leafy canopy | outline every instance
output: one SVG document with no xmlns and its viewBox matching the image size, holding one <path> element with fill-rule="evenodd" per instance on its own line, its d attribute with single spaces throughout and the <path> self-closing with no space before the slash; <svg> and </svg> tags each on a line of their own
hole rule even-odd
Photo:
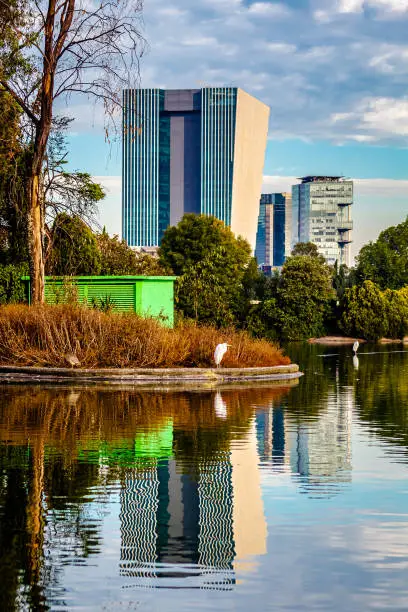
<svg viewBox="0 0 408 612">
<path fill-rule="evenodd" d="M 341 303 L 341 313 L 340 328 L 348 335 L 365 338 L 370 341 L 377 341 L 380 337 L 403 338 L 408 331 L 408 288 L 397 290 L 386 289 L 383 293 L 380 288 L 371 281 L 364 281 L 361 286 L 355 286 L 346 290 Z"/>
<path fill-rule="evenodd" d="M 283 265 L 281 273 L 270 286 L 271 296 L 252 309 L 249 319 L 249 327 L 257 335 L 263 335 L 274 338 L 281 338 L 287 340 L 297 340 L 319 335 L 324 333 L 324 319 L 333 295 L 331 270 L 322 257 L 308 244 L 304 245 L 300 244 L 293 250 L 295 254 L 287 259 Z"/>
<path fill-rule="evenodd" d="M 248 275 L 247 270 L 251 260 L 251 248 L 247 241 L 241 237 L 236 237 L 230 229 L 223 222 L 212 216 L 185 214 L 177 226 L 170 227 L 165 231 L 159 251 L 160 263 L 171 270 L 180 277 L 177 289 L 177 308 L 186 317 L 193 318 L 198 321 L 212 323 L 219 326 L 226 326 L 238 321 L 245 301 L 245 280 Z"/>
<path fill-rule="evenodd" d="M 408 216 L 405 221 L 398 225 L 389 227 L 380 234 L 377 240 L 366 245 L 361 249 L 357 258 L 356 275 L 357 282 L 360 284 L 366 280 L 370 280 L 377 284 L 381 289 L 398 289 L 408 285 Z"/>
</svg>

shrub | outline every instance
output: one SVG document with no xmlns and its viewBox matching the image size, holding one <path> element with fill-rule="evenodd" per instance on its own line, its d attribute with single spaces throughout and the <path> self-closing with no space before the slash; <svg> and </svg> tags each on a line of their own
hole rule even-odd
<svg viewBox="0 0 408 612">
<path fill-rule="evenodd" d="M 341 329 L 348 335 L 360 337 L 364 338 L 370 341 L 375 341 L 387 334 L 388 328 L 388 313 L 387 302 L 381 290 L 372 281 L 365 281 L 361 287 L 355 286 L 346 290 L 341 303 L 341 309 L 342 313 L 340 323 Z"/>
<path fill-rule="evenodd" d="M 408 287 L 406 287 L 397 291 L 395 290 L 387 289 L 384 293 L 384 297 L 386 301 L 388 327 L 387 334 L 388 337 L 398 339 L 402 339 L 408 332 Z"/>
<path fill-rule="evenodd" d="M 0 265 L 0 304 L 24 302 L 26 298 L 25 293 L 25 287 L 21 277 L 28 274 L 28 264 L 22 264 L 16 265 L 10 264 L 8 265 Z"/>
<path fill-rule="evenodd" d="M 232 345 L 223 361 L 223 365 L 232 367 L 249 366 L 269 366 L 291 363 L 277 346 L 264 340 L 253 340 L 246 333 L 228 330 L 221 332 L 211 326 L 201 327 L 189 324 L 182 324 L 174 330 L 164 327 L 154 319 L 144 319 L 134 314 L 106 313 L 73 305 L 38 306 L 13 305 L 0 307 L 0 364 L 65 366 L 67 353 L 75 353 L 83 367 L 143 367 L 212 366 L 215 346 L 220 342 L 226 341 Z"/>
</svg>

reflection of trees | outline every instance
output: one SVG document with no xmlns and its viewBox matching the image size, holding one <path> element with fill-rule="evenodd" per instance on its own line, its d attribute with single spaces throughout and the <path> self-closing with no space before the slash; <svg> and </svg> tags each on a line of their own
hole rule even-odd
<svg viewBox="0 0 408 612">
<path fill-rule="evenodd" d="M 356 397 L 356 405 L 359 412 L 360 419 L 371 425 L 371 429 L 383 439 L 391 441 L 408 449 L 408 350 L 404 353 L 398 353 L 381 349 L 385 354 L 361 356 L 358 378 L 355 389 Z"/>
<path fill-rule="evenodd" d="M 0 593 L 0 606 L 2 610 L 14 610 L 19 588 L 19 573 L 23 572 L 25 582 L 27 578 L 27 568 L 28 564 L 27 555 L 28 546 L 26 526 L 26 511 L 28 500 L 27 482 L 29 466 L 25 449 L 9 447 L 0 447 L 0 462 L 1 466 L 0 493 L 1 518 L 0 523 L 0 571 L 2 586 Z M 8 466 L 7 472 L 2 466 Z"/>
<path fill-rule="evenodd" d="M 330 359 L 325 359 L 320 356 L 323 351 L 321 346 L 302 343 L 291 344 L 289 351 L 293 362 L 298 363 L 301 371 L 305 372 L 305 376 L 300 379 L 300 384 L 292 393 L 288 395 L 285 408 L 292 420 L 301 423 L 306 419 L 313 417 L 317 417 L 320 412 L 327 407 L 327 400 L 329 392 L 333 389 L 335 378 L 335 361 Z M 331 352 L 337 352 L 336 349 Z"/>
<path fill-rule="evenodd" d="M 287 411 L 291 419 L 300 424 L 304 424 L 318 416 L 329 400 L 329 395 L 333 392 L 337 398 L 343 387 L 352 387 L 354 409 L 358 412 L 359 418 L 370 426 L 372 432 L 385 440 L 408 448 L 408 352 L 394 346 L 364 346 L 359 352 L 358 370 L 354 368 L 351 348 L 347 346 L 336 346 L 326 347 L 317 345 L 297 344 L 290 347 L 291 358 L 300 365 L 300 369 L 306 372 L 299 385 L 287 398 Z M 324 358 L 317 355 L 335 352 L 336 356 Z"/>
<path fill-rule="evenodd" d="M 0 409 L 0 467 L 2 474 L 0 485 L 0 568 L 3 582 L 1 609 L 13 609 L 21 598 L 32 609 L 47 609 L 46 598 L 50 590 L 58 589 L 60 566 L 75 557 L 75 562 L 99 550 L 100 540 L 96 520 L 87 516 L 87 503 L 95 499 L 94 488 L 118 478 L 122 479 L 126 471 L 121 465 L 112 449 L 133 448 L 136 434 L 158 431 L 171 421 L 173 430 L 173 452 L 193 477 L 200 462 L 229 449 L 231 439 L 246 435 L 254 406 L 269 405 L 290 390 L 277 387 L 221 391 L 226 407 L 226 418 L 219 418 L 214 410 L 215 391 L 176 393 L 76 388 L 3 387 Z M 107 469 L 101 472 L 98 452 L 103 445 Z"/>
</svg>

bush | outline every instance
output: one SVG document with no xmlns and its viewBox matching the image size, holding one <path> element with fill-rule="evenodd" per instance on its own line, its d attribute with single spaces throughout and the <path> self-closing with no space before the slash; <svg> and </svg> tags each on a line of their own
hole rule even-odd
<svg viewBox="0 0 408 612">
<path fill-rule="evenodd" d="M 0 304 L 24 302 L 26 299 L 25 290 L 25 286 L 20 277 L 24 276 L 28 274 L 28 264 L 22 264 L 16 265 L 10 264 L 8 265 L 0 265 Z"/>
<path fill-rule="evenodd" d="M 283 355 L 279 347 L 264 340 L 253 340 L 246 333 L 229 330 L 221 332 L 211 326 L 201 327 L 189 324 L 182 324 L 172 331 L 153 319 L 144 319 L 134 314 L 106 313 L 73 305 L 37 306 L 14 305 L 0 307 L 0 364 L 58 366 L 66 366 L 66 355 L 74 352 L 83 367 L 142 367 L 213 366 L 213 355 L 215 346 L 224 340 L 232 345 L 223 361 L 223 365 L 232 367 L 281 365 L 290 363 L 289 358 Z"/>
<path fill-rule="evenodd" d="M 388 289 L 384 292 L 384 297 L 386 301 L 388 327 L 387 334 L 388 338 L 401 339 L 408 333 L 408 287 L 406 287 L 397 291 Z"/>
<path fill-rule="evenodd" d="M 387 334 L 389 326 L 388 323 L 388 305 L 383 293 L 372 281 L 365 281 L 361 287 L 355 286 L 346 290 L 341 303 L 341 309 L 342 313 L 340 323 L 340 327 L 347 335 L 361 337 L 371 341 L 375 341 Z"/>
</svg>

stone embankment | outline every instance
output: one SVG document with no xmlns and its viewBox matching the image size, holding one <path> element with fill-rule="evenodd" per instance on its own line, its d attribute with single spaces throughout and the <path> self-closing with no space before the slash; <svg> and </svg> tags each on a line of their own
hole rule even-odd
<svg viewBox="0 0 408 612">
<path fill-rule="evenodd" d="M 357 338 L 353 337 L 333 336 L 325 336 L 318 338 L 311 338 L 307 341 L 312 344 L 338 345 L 353 345 Z M 365 340 L 358 338 L 359 343 L 365 343 Z"/>
<path fill-rule="evenodd" d="M 353 345 L 357 338 L 353 337 L 333 336 L 325 336 L 318 338 L 311 338 L 307 341 L 311 344 L 334 345 Z M 402 339 L 404 340 L 396 339 L 382 338 L 378 340 L 378 343 L 383 344 L 408 344 L 408 335 Z M 366 343 L 366 340 L 358 338 L 360 344 Z"/>
<path fill-rule="evenodd" d="M 249 383 L 253 381 L 265 381 L 273 383 L 285 382 L 298 379 L 302 375 L 297 364 L 269 367 L 234 368 L 182 368 L 144 369 L 140 368 L 132 369 L 87 369 L 9 366 L 0 366 L 0 383 L 36 383 L 40 382 L 55 383 L 98 383 L 152 385 L 182 385 L 213 384 L 235 382 Z"/>
</svg>

